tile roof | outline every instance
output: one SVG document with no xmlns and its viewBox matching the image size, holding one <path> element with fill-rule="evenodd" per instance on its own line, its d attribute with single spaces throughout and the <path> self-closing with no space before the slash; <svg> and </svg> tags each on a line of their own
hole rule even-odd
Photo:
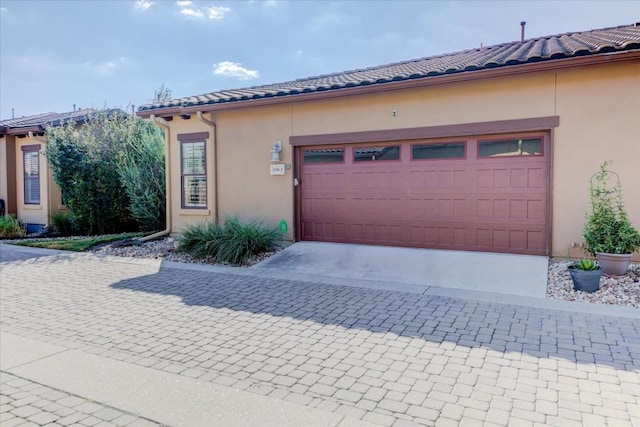
<svg viewBox="0 0 640 427">
<path fill-rule="evenodd" d="M 14 129 L 34 127 L 41 127 L 43 130 L 47 124 L 57 126 L 72 119 L 78 122 L 83 122 L 89 114 L 96 112 L 98 110 L 92 109 L 81 109 L 72 112 L 60 113 L 50 112 L 10 119 L 0 120 L 0 133 L 2 133 L 2 129 Z"/>
<path fill-rule="evenodd" d="M 226 103 L 335 90 L 352 87 L 382 84 L 397 81 L 416 79 L 538 62 L 637 49 L 640 49 L 640 25 L 635 24 L 624 26 L 562 34 L 506 43 L 447 54 L 428 57 L 368 68 L 312 77 L 276 84 L 271 84 L 234 90 L 226 90 L 172 100 L 168 102 L 142 105 L 138 111 L 143 111 L 177 107 L 191 107 Z"/>
</svg>

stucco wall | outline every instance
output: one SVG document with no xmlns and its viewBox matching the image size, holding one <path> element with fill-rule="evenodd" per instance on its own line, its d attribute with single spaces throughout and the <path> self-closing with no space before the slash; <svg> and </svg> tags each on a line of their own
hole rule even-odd
<svg viewBox="0 0 640 427">
<path fill-rule="evenodd" d="M 18 218 L 25 223 L 46 225 L 50 223 L 50 216 L 54 213 L 62 209 L 61 202 L 61 192 L 58 186 L 54 181 L 46 157 L 42 154 L 46 144 L 42 138 L 33 138 L 28 136 L 23 138 L 16 138 L 15 160 L 16 170 L 16 188 L 17 210 Z M 28 145 L 33 145 L 40 144 L 39 164 L 40 174 L 40 204 L 37 205 L 24 203 L 24 168 L 22 147 Z"/>
<path fill-rule="evenodd" d="M 613 167 L 621 175 L 630 216 L 635 225 L 640 227 L 640 167 L 640 146 L 636 136 L 640 134 L 637 100 L 640 96 L 640 63 L 630 63 L 498 78 L 373 94 L 215 112 L 207 116 L 217 123 L 219 207 L 220 218 L 236 212 L 246 217 L 261 217 L 276 223 L 283 219 L 293 226 L 293 168 L 283 176 L 269 176 L 270 150 L 276 140 L 283 142 L 282 162 L 292 164 L 292 149 L 288 142 L 290 136 L 418 127 L 550 116 L 560 115 L 560 126 L 554 130 L 553 183 L 552 187 L 553 225 L 553 256 L 567 256 L 572 242 L 580 242 L 584 213 L 587 207 L 588 179 L 603 160 L 614 160 Z M 172 156 L 174 207 L 174 231 L 179 232 L 186 223 L 195 219 L 180 210 L 179 150 L 175 149 Z M 180 132 L 200 132 L 208 129 L 193 116 L 188 122 L 177 117 L 170 123 L 173 147 L 177 144 L 176 134 Z"/>
</svg>

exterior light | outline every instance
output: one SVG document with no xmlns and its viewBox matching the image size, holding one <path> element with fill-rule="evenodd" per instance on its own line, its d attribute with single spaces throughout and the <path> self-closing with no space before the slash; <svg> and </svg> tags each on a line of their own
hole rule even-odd
<svg viewBox="0 0 640 427">
<path fill-rule="evenodd" d="M 280 154 L 282 150 L 281 141 L 276 141 L 273 146 L 271 150 L 271 162 L 280 162 Z"/>
</svg>

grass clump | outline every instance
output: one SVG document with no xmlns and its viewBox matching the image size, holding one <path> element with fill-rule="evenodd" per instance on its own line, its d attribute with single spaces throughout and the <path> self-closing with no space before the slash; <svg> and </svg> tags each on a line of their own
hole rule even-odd
<svg viewBox="0 0 640 427">
<path fill-rule="evenodd" d="M 61 211 L 58 211 L 51 216 L 51 222 L 53 226 L 54 230 L 63 236 L 69 236 L 80 232 L 77 222 L 76 218 L 72 214 Z"/>
<path fill-rule="evenodd" d="M 40 248 L 62 250 L 78 252 L 82 252 L 91 247 L 97 245 L 142 236 L 144 233 L 126 233 L 124 234 L 110 235 L 90 236 L 67 239 L 33 240 L 27 240 L 15 243 L 17 245 Z"/>
<path fill-rule="evenodd" d="M 282 238 L 282 234 L 277 228 L 269 226 L 258 220 L 244 222 L 236 216 L 231 216 L 226 218 L 222 225 L 206 221 L 187 226 L 179 242 L 177 250 L 183 252 L 200 259 L 213 259 L 219 263 L 228 263 L 236 265 L 242 264 L 259 254 L 273 249 Z"/>
<path fill-rule="evenodd" d="M 0 239 L 5 239 L 20 238 L 26 236 L 26 231 L 24 227 L 18 219 L 12 216 L 0 216 Z"/>
</svg>

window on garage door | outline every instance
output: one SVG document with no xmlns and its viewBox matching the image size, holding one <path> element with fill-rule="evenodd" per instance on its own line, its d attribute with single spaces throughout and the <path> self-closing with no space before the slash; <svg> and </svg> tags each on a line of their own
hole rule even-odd
<svg viewBox="0 0 640 427">
<path fill-rule="evenodd" d="M 479 141 L 478 152 L 478 157 L 497 157 L 520 156 L 543 156 L 543 149 L 542 138 L 538 137 L 539 138 L 520 138 L 493 140 L 489 140 Z"/>
<path fill-rule="evenodd" d="M 455 142 L 438 143 L 416 144 L 412 145 L 412 160 L 433 159 L 447 159 L 466 158 L 466 143 L 463 141 L 457 141 Z"/>
</svg>

